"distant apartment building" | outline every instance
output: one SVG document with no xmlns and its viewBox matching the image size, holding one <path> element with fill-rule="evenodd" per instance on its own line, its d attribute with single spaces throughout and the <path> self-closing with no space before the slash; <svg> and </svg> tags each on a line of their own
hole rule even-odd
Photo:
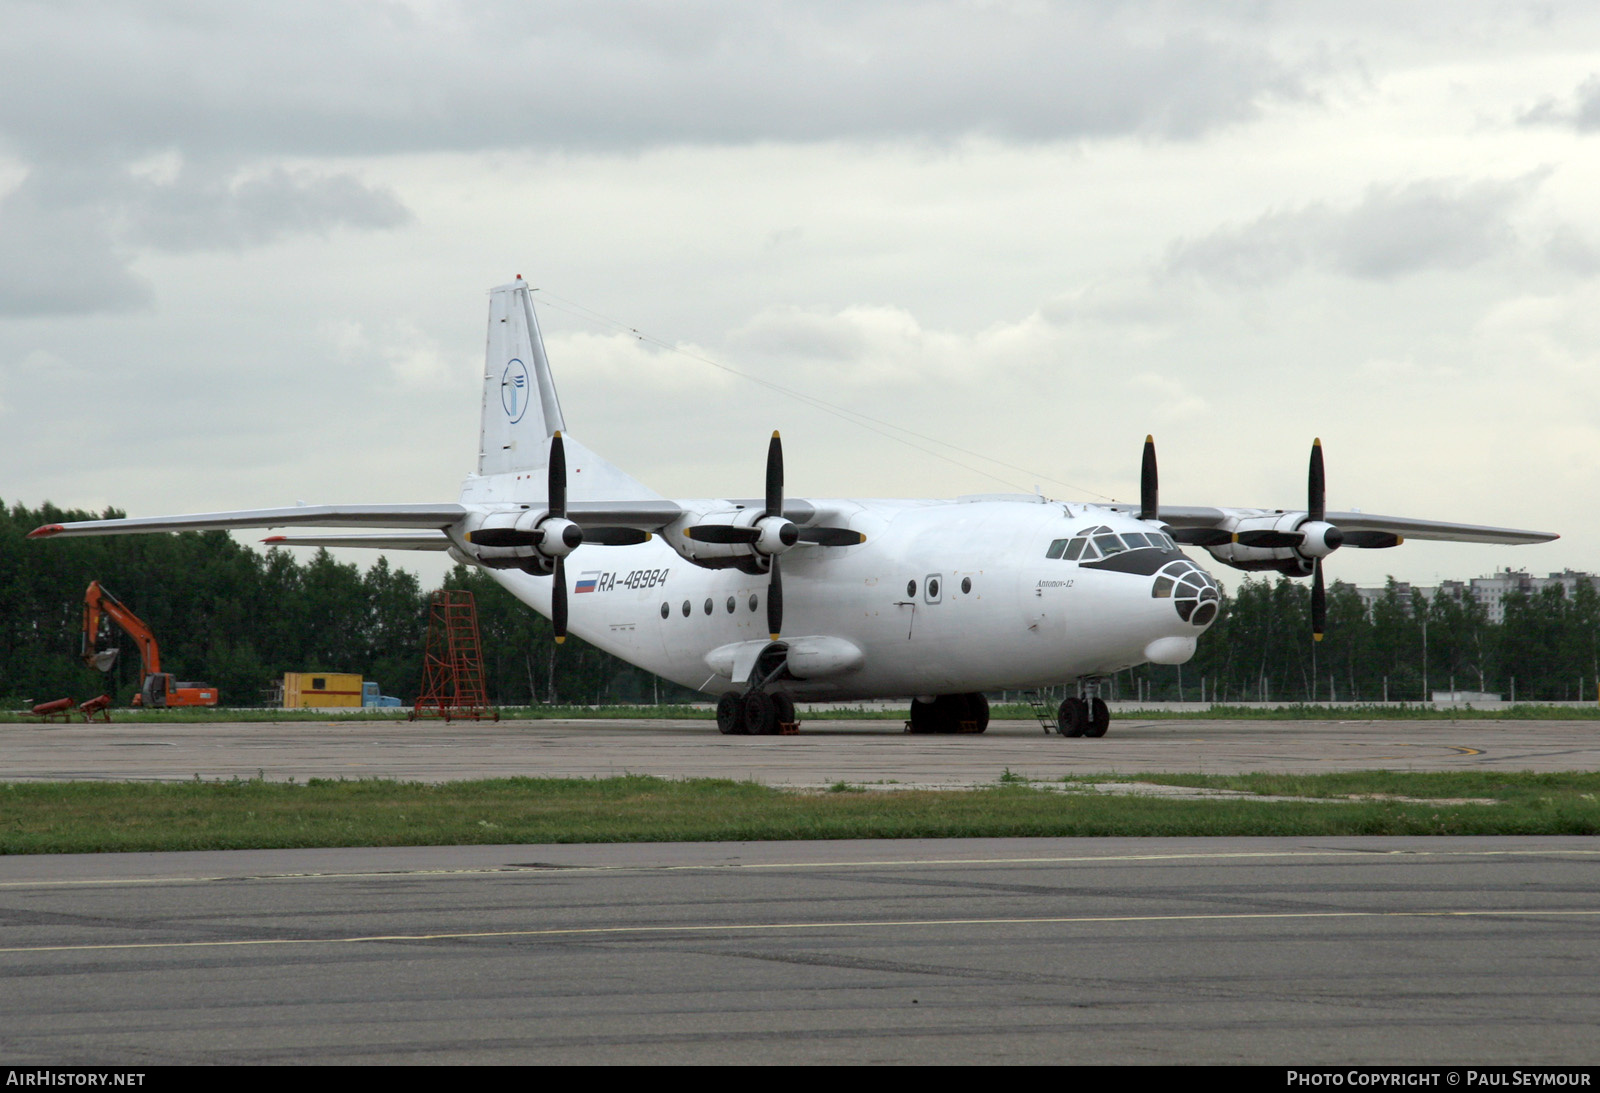
<svg viewBox="0 0 1600 1093">
<path fill-rule="evenodd" d="M 1437 586 L 1413 586 L 1408 582 L 1395 582 L 1402 602 L 1409 604 L 1414 591 L 1430 602 L 1441 595 L 1459 599 L 1469 596 L 1484 607 L 1489 623 L 1500 624 L 1505 618 L 1504 600 L 1512 592 L 1522 592 L 1534 597 L 1551 584 L 1563 586 L 1566 596 L 1573 597 L 1581 581 L 1596 582 L 1596 576 L 1585 572 L 1566 570 L 1543 577 L 1535 577 L 1525 571 L 1506 569 L 1487 577 L 1474 578 L 1468 581 L 1445 581 Z M 1386 587 L 1360 587 L 1356 589 L 1368 614 L 1387 591 Z"/>
</svg>

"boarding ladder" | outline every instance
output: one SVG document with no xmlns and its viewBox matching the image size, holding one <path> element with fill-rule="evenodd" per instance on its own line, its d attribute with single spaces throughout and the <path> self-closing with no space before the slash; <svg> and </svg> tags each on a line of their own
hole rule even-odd
<svg viewBox="0 0 1600 1093">
<path fill-rule="evenodd" d="M 1059 734 L 1059 727 L 1056 719 L 1047 703 L 1046 704 L 1037 691 L 1031 690 L 1022 692 L 1045 734 Z"/>
</svg>

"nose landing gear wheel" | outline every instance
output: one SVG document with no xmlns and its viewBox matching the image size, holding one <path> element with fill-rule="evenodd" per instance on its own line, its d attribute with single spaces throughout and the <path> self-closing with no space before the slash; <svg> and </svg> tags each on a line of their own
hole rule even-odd
<svg viewBox="0 0 1600 1093">
<path fill-rule="evenodd" d="M 1060 705 L 1058 711 L 1058 727 L 1060 735 L 1064 737 L 1079 737 L 1084 735 L 1090 724 L 1089 711 L 1084 701 L 1076 697 L 1068 697 Z"/>
</svg>

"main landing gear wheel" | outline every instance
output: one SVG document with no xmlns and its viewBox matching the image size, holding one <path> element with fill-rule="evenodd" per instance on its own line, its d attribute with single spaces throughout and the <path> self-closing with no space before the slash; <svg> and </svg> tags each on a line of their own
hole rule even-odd
<svg viewBox="0 0 1600 1093">
<path fill-rule="evenodd" d="M 774 707 L 776 720 L 779 732 L 783 731 L 783 725 L 796 725 L 796 711 L 794 701 L 790 696 L 780 693 L 776 693 L 771 696 Z"/>
<path fill-rule="evenodd" d="M 932 734 L 981 733 L 986 730 L 989 720 L 989 708 L 987 700 L 981 693 L 939 695 L 930 702 L 913 701 L 910 708 L 909 731 L 915 734 Z"/>
<path fill-rule="evenodd" d="M 744 733 L 743 698 L 738 692 L 730 691 L 723 694 L 717 703 L 717 723 L 719 732 L 725 735 Z"/>
<path fill-rule="evenodd" d="M 1085 737 L 1099 738 L 1104 736 L 1109 728 L 1110 714 L 1108 707 L 1104 700 L 1097 696 L 1088 701 L 1088 722 L 1084 732 Z"/>
<path fill-rule="evenodd" d="M 984 733 L 988 727 L 990 716 L 989 702 L 982 693 L 970 693 L 964 696 L 966 707 L 964 721 L 970 722 L 972 726 L 970 730 L 963 730 L 979 734 Z"/>
<path fill-rule="evenodd" d="M 1090 724 L 1089 710 L 1083 700 L 1076 697 L 1068 697 L 1060 705 L 1058 711 L 1058 731 L 1064 737 L 1079 737 L 1084 735 Z"/>
<path fill-rule="evenodd" d="M 746 732 L 755 735 L 772 735 L 778 732 L 777 709 L 772 696 L 760 691 L 752 691 L 743 696 L 742 709 Z"/>
</svg>

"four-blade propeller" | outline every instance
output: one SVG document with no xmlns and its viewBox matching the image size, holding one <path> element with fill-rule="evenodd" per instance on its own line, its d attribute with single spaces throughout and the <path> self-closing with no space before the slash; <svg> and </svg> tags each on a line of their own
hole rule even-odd
<svg viewBox="0 0 1600 1093">
<path fill-rule="evenodd" d="M 766 466 L 765 487 L 762 511 L 748 524 L 711 523 L 692 525 L 684 529 L 684 535 L 691 540 L 708 544 L 749 546 L 753 553 L 766 559 L 769 582 L 767 598 L 767 619 L 770 639 L 776 641 L 781 633 L 783 612 L 783 590 L 780 556 L 800 542 L 829 547 L 858 545 L 866 540 L 864 534 L 848 528 L 824 526 L 800 528 L 784 515 L 784 469 L 780 434 L 775 429 L 770 439 Z"/>
<path fill-rule="evenodd" d="M 1253 529 L 1234 532 L 1212 527 L 1168 529 L 1173 539 L 1183 544 L 1205 547 L 1219 546 L 1232 542 L 1247 547 L 1265 549 L 1293 549 L 1312 564 L 1312 583 L 1310 605 L 1313 641 L 1322 641 L 1326 623 L 1326 593 L 1323 572 L 1323 558 L 1344 544 L 1362 547 L 1388 547 L 1400 542 L 1398 537 L 1387 533 L 1345 533 L 1326 521 L 1325 494 L 1325 471 L 1320 438 L 1315 438 L 1311 451 L 1308 473 L 1306 518 L 1293 530 Z M 1156 459 L 1153 438 L 1147 435 L 1142 458 L 1140 520 L 1159 522 L 1158 483 Z"/>
</svg>

